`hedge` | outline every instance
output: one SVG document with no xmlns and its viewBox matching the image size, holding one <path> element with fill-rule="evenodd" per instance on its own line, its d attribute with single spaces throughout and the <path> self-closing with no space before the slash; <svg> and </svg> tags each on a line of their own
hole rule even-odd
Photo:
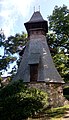
<svg viewBox="0 0 69 120">
<path fill-rule="evenodd" d="M 47 102 L 48 97 L 47 93 L 44 93 L 44 92 L 34 88 L 28 88 L 26 84 L 22 84 L 24 83 L 21 81 L 17 81 L 12 83 L 11 83 L 0 90 L 0 120 L 20 120 L 25 119 L 36 114 L 37 113 L 41 112 L 43 109 L 43 107 L 47 107 L 48 105 L 48 100 Z"/>
</svg>

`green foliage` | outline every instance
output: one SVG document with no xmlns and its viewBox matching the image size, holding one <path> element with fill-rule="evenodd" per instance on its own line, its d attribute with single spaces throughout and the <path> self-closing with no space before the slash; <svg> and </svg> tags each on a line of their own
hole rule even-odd
<svg viewBox="0 0 69 120">
<path fill-rule="evenodd" d="M 9 67 L 9 64 L 13 63 L 16 59 L 15 57 L 11 56 L 3 56 L 2 58 L 1 56 L 0 63 L 0 70 L 4 70 L 2 69 L 7 70 L 7 67 Z"/>
<path fill-rule="evenodd" d="M 15 36 L 11 36 L 6 39 L 4 34 L 2 30 L 1 28 L 0 33 L 0 47 L 3 49 L 1 50 L 5 52 L 4 53 L 0 55 L 0 64 L 1 62 L 0 67 L 0 72 L 2 73 L 3 70 L 6 70 L 6 72 L 9 67 L 9 65 L 15 61 L 17 61 L 18 58 L 19 57 L 15 57 L 15 52 L 17 55 L 18 56 L 18 51 L 19 53 L 20 49 L 23 49 L 23 47 L 27 42 L 27 36 L 24 32 L 21 34 L 15 34 Z M 17 72 L 16 71 L 16 67 L 15 65 L 12 69 L 11 73 Z"/>
<path fill-rule="evenodd" d="M 15 34 L 15 36 L 11 36 L 9 37 L 8 38 L 6 41 L 5 47 L 8 51 L 9 52 L 12 54 L 17 53 L 19 51 L 19 47 L 22 47 L 23 49 L 23 47 L 27 42 L 27 33 L 26 35 L 23 31 L 22 34 Z"/>
<path fill-rule="evenodd" d="M 0 78 L 0 88 L 2 88 L 2 80 L 3 80 L 1 76 Z"/>
<path fill-rule="evenodd" d="M 0 33 L 0 47 L 3 46 L 3 43 L 5 39 L 5 36 L 1 28 Z"/>
<path fill-rule="evenodd" d="M 57 35 L 57 32 L 59 36 L 60 35 L 59 37 L 63 38 L 61 36 L 65 35 L 64 34 L 68 36 L 69 36 L 68 32 L 69 28 L 69 9 L 67 9 L 67 6 L 63 5 L 63 7 L 54 6 L 56 7 L 54 9 L 52 15 L 51 15 L 48 17 L 49 19 L 50 26 L 48 27 L 55 32 Z"/>
<path fill-rule="evenodd" d="M 55 6 L 55 7 L 53 11 L 52 15 L 48 16 L 49 22 L 49 30 L 52 32 L 48 33 L 47 37 L 48 41 L 48 43 L 49 45 L 52 50 L 51 53 L 53 57 L 54 62 L 60 74 L 63 78 L 65 82 L 69 81 L 69 66 L 68 68 L 69 64 L 69 56 L 68 58 L 69 53 L 68 51 L 69 47 L 68 42 L 69 44 L 69 32 L 68 34 L 69 28 L 69 8 L 68 10 L 67 6 L 63 5 L 63 7 L 61 7 Z"/>
<path fill-rule="evenodd" d="M 0 90 L 0 120 L 20 120 L 28 118 L 30 116 L 36 115 L 34 114 L 36 113 L 40 113 L 38 112 L 42 111 L 43 107 L 47 107 L 48 105 L 47 98 L 48 98 L 47 94 L 42 91 L 39 90 L 34 88 L 28 88 L 27 85 L 23 84 L 23 82 L 22 81 L 19 81 L 11 83 L 10 84 Z"/>
<path fill-rule="evenodd" d="M 68 64 L 69 59 L 68 55 L 65 54 L 65 56 L 63 52 L 61 52 L 57 54 L 55 55 L 54 55 L 53 59 L 56 67 L 58 70 L 58 71 L 64 80 L 65 82 L 69 81 L 69 70 L 68 66 L 69 62 Z"/>
</svg>

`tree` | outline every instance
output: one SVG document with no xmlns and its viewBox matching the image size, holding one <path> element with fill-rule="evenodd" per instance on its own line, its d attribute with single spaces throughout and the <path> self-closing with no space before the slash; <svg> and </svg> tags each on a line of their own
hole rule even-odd
<svg viewBox="0 0 69 120">
<path fill-rule="evenodd" d="M 19 50 L 24 48 L 22 47 L 26 44 L 27 40 L 27 36 L 23 31 L 22 34 L 15 34 L 15 36 L 11 36 L 6 39 L 6 38 L 1 28 L 0 33 L 0 47 L 3 49 L 4 53 L 5 54 L 0 55 L 0 64 L 1 62 L 0 67 L 0 71 L 1 75 L 4 69 L 5 70 L 7 71 L 10 64 L 12 64 L 15 60 L 17 63 L 18 57 L 18 52 L 21 51 Z M 11 73 L 12 73 L 16 72 L 16 64 L 12 69 Z M 15 54 L 17 54 L 17 57 L 15 57 Z"/>
<path fill-rule="evenodd" d="M 5 48 L 5 36 L 2 30 L 1 28 L 0 33 L 0 47 L 2 50 L 3 51 L 4 51 L 2 55 L 0 51 L 0 76 L 2 71 L 3 70 L 5 69 L 6 70 L 10 60 L 10 58 L 7 54 L 6 55 L 7 51 Z"/>
<path fill-rule="evenodd" d="M 51 49 L 52 48 L 53 48 L 53 52 L 52 53 L 53 59 L 58 70 L 60 74 L 66 82 L 67 80 L 68 82 L 68 77 L 69 73 L 68 75 L 69 70 L 68 65 L 69 67 L 69 57 L 68 59 L 69 51 L 68 53 L 69 45 L 68 47 L 69 39 L 69 8 L 68 10 L 67 6 L 63 5 L 63 7 L 54 6 L 56 7 L 54 9 L 52 15 L 48 16 L 49 24 L 49 29 L 51 32 L 52 33 L 48 33 L 47 40 L 48 38 L 48 43 Z"/>
</svg>

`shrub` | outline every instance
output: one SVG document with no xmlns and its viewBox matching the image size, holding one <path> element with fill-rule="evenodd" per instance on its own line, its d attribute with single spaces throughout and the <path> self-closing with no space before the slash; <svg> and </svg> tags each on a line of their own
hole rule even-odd
<svg viewBox="0 0 69 120">
<path fill-rule="evenodd" d="M 34 88 L 28 88 L 26 84 L 22 84 L 24 83 L 21 81 L 16 81 L 18 82 L 14 82 L 8 85 L 0 90 L 0 120 L 20 120 L 28 118 L 29 116 L 33 116 L 34 114 L 39 112 L 42 111 L 43 107 L 47 107 L 48 103 L 47 100 L 48 96 L 47 98 L 47 93 L 44 93 L 44 92 Z"/>
</svg>

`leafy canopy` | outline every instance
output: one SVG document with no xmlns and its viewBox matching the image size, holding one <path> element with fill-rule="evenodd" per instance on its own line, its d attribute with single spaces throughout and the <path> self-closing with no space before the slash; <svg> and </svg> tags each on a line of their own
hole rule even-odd
<svg viewBox="0 0 69 120">
<path fill-rule="evenodd" d="M 17 63 L 18 59 L 18 54 L 21 49 L 23 49 L 23 46 L 26 44 L 27 40 L 27 36 L 24 32 L 21 34 L 15 34 L 15 36 L 11 36 L 6 39 L 6 38 L 1 28 L 0 33 L 0 47 L 3 52 L 4 50 L 3 54 L 0 54 L 0 64 L 1 62 L 0 66 L 0 70 L 1 74 L 5 69 L 7 71 L 9 67 L 9 65 L 13 63 L 15 60 Z M 16 67 L 15 65 L 12 69 L 11 73 L 15 72 L 17 68 Z M 17 58 L 16 56 L 17 53 Z"/>
<path fill-rule="evenodd" d="M 69 56 L 69 50 L 68 52 L 69 48 L 69 44 L 68 46 L 69 42 L 69 8 L 68 10 L 67 6 L 63 5 L 63 7 L 54 6 L 56 7 L 54 9 L 52 15 L 48 16 L 49 24 L 49 30 L 52 31 L 48 33 L 47 37 L 49 46 L 53 49 L 52 55 L 54 60 L 54 62 L 60 74 L 64 79 L 66 81 L 68 81 L 69 79 L 68 80 L 69 73 L 68 75 L 69 70 L 68 65 L 69 67 L 69 59 L 68 54 Z"/>
</svg>

